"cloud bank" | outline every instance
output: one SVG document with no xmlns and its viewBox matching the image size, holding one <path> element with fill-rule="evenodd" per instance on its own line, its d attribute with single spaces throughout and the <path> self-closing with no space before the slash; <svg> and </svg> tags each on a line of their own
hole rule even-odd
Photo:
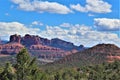
<svg viewBox="0 0 120 80">
<path fill-rule="evenodd" d="M 44 1 L 40 0 L 42 1 L 36 0 L 31 1 L 29 0 L 12 0 L 13 3 L 17 4 L 19 9 L 27 11 L 34 11 L 42 13 L 45 12 L 54 13 L 63 14 L 67 14 L 72 12 L 67 6 L 60 4 L 56 2 L 52 2 Z"/>
<path fill-rule="evenodd" d="M 116 19 L 102 18 L 95 18 L 94 20 L 94 24 L 97 29 L 97 30 L 104 31 L 116 31 L 120 30 L 120 19 Z"/>
<path fill-rule="evenodd" d="M 107 13 L 111 12 L 111 8 L 112 6 L 108 3 L 102 0 L 86 0 L 86 5 L 84 6 L 79 5 L 81 4 L 78 4 L 74 5 L 76 4 L 71 4 L 70 7 L 74 10 L 81 12 L 88 12 L 101 13 Z"/>
<path fill-rule="evenodd" d="M 72 42 L 76 45 L 78 45 L 82 44 L 86 46 L 91 46 L 101 43 L 112 43 L 120 46 L 120 39 L 117 34 L 108 32 L 104 32 L 98 31 L 93 30 L 90 26 L 88 26 L 77 24 L 74 25 L 69 23 L 63 23 L 63 24 L 56 26 L 46 26 L 46 29 L 41 31 L 40 28 L 30 28 L 21 23 L 17 22 L 0 22 L 0 37 L 5 36 L 9 37 L 9 35 L 16 34 L 24 35 L 26 34 L 39 35 L 39 36 L 51 39 L 52 38 L 58 38 L 62 39 L 66 41 Z M 60 26 L 62 25 L 62 27 Z M 65 27 L 67 28 L 64 28 Z"/>
<path fill-rule="evenodd" d="M 82 45 L 88 46 L 92 46 L 96 44 L 103 43 L 111 43 L 116 44 L 120 46 L 120 39 L 117 34 L 113 33 L 107 32 L 96 31 L 91 28 L 88 26 L 76 24 L 75 25 L 67 23 L 66 23 L 61 24 L 60 26 L 47 26 L 47 29 L 41 33 L 39 34 L 44 37 L 45 36 L 50 39 L 52 38 L 56 38 L 56 37 L 64 40 L 72 42 L 77 45 L 84 44 Z M 67 29 L 62 28 L 63 26 L 63 24 L 64 24 L 65 27 L 67 27 Z M 60 27 L 61 25 L 62 25 L 62 27 Z"/>
<path fill-rule="evenodd" d="M 28 34 L 38 34 L 39 31 L 40 33 L 40 29 L 36 28 L 29 28 L 24 25 L 24 24 L 17 22 L 0 22 L 0 37 L 3 37 L 1 36 L 6 37 L 8 38 L 10 35 L 17 34 L 23 35 Z"/>
</svg>

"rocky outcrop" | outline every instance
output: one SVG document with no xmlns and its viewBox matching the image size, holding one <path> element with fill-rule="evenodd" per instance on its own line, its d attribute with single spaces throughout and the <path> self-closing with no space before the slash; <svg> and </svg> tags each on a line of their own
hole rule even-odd
<svg viewBox="0 0 120 80">
<path fill-rule="evenodd" d="M 34 56 L 38 58 L 50 59 L 61 58 L 65 56 L 71 54 L 69 53 L 68 53 L 65 51 L 58 48 L 47 46 L 45 46 L 40 44 L 38 45 L 33 45 L 29 47 L 31 48 L 27 48 L 29 52 L 32 56 Z M 0 45 L 0 56 L 3 55 L 1 56 L 6 55 L 13 55 L 19 53 L 19 52 L 23 47 L 24 49 L 24 46 L 18 43 L 15 43 L 11 42 L 13 43 L 3 44 L 5 45 Z"/>
<path fill-rule="evenodd" d="M 52 42 L 51 46 L 57 47 L 58 46 L 60 48 L 66 49 L 70 50 L 74 48 L 74 44 L 69 42 L 64 41 L 57 38 L 55 38 L 51 40 L 51 44 Z"/>
<path fill-rule="evenodd" d="M 33 53 L 31 54 L 39 58 L 50 59 L 58 58 L 62 58 L 66 56 L 67 55 L 73 54 L 72 53 L 70 50 L 69 52 L 67 51 L 62 50 L 62 49 L 48 46 L 42 45 L 38 44 L 40 45 L 32 45 L 29 50 L 30 53 Z"/>
<path fill-rule="evenodd" d="M 23 47 L 27 48 L 29 52 L 32 55 L 39 58 L 46 58 L 53 59 L 58 58 L 56 59 L 64 57 L 71 54 L 78 52 L 78 50 L 84 49 L 84 46 L 80 45 L 82 46 L 75 46 L 73 43 L 69 42 L 56 38 L 49 40 L 50 39 L 40 37 L 36 35 L 31 35 L 27 34 L 24 36 L 23 37 L 19 35 L 15 34 L 16 35 L 12 35 L 10 36 L 10 40 L 7 44 L 1 45 L 0 46 L 0 54 L 8 54 L 10 55 L 18 53 Z"/>
<path fill-rule="evenodd" d="M 18 43 L 7 43 L 9 44 L 0 45 L 0 54 L 11 55 L 18 53 L 19 53 L 19 52 L 23 47 L 24 49 L 24 46 Z"/>
<path fill-rule="evenodd" d="M 40 39 L 43 45 L 48 45 L 49 47 L 52 43 L 51 42 L 51 40 L 48 40 L 50 39 L 40 37 Z M 52 45 L 52 47 L 53 47 L 53 46 Z"/>
<path fill-rule="evenodd" d="M 15 35 L 11 35 L 10 38 L 10 42 L 15 42 L 20 43 L 21 41 L 21 36 L 16 34 Z"/>
<path fill-rule="evenodd" d="M 31 47 L 29 46 L 34 45 L 42 44 L 42 43 L 39 36 L 33 36 L 35 35 L 32 36 L 28 34 L 25 35 L 25 36 L 21 38 L 21 43 L 27 47 Z"/>
<path fill-rule="evenodd" d="M 74 45 L 73 43 L 69 42 L 67 42 L 63 40 L 56 38 L 55 38 L 51 40 L 51 42 L 50 46 L 56 47 L 69 51 L 74 49 L 78 50 L 79 48 L 79 47 Z M 83 48 L 82 46 L 81 50 Z"/>
<path fill-rule="evenodd" d="M 10 42 L 15 42 L 20 43 L 26 46 L 27 47 L 31 47 L 29 46 L 33 45 L 41 44 L 40 38 L 37 36 L 32 36 L 28 34 L 27 34 L 23 37 L 19 36 L 21 35 L 14 34 L 16 35 L 11 35 L 10 37 L 10 41 L 8 42 L 12 43 Z"/>
<path fill-rule="evenodd" d="M 84 46 L 83 45 L 77 46 L 76 47 L 73 43 L 69 42 L 56 38 L 50 40 L 46 38 L 43 38 L 38 36 L 26 34 L 24 37 L 22 37 L 19 35 L 18 35 L 14 34 L 16 35 L 11 35 L 10 38 L 10 42 L 17 42 L 22 44 L 27 47 L 30 47 L 32 45 L 38 45 L 39 44 L 53 47 L 59 48 L 63 50 L 69 51 L 74 49 L 79 50 L 84 49 Z"/>
<path fill-rule="evenodd" d="M 37 57 L 40 58 L 47 58 L 52 59 L 57 58 L 61 58 L 76 52 L 78 48 L 79 48 L 79 46 L 76 46 L 72 43 L 61 40 L 57 38 L 49 40 L 50 39 L 39 37 L 40 36 L 26 34 L 26 35 L 22 37 L 20 35 L 14 34 L 16 35 L 11 35 L 10 38 L 9 44 L 13 44 L 16 43 L 24 45 L 32 55 Z M 7 48 L 6 49 L 6 53 L 9 54 Z M 82 48 L 84 47 L 80 47 L 81 48 Z M 4 51 L 5 53 L 5 50 Z"/>
</svg>

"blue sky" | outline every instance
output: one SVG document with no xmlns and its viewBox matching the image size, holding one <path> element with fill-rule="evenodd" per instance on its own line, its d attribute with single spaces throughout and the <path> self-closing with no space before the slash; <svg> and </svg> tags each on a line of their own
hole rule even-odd
<svg viewBox="0 0 120 80">
<path fill-rule="evenodd" d="M 120 10 L 120 1 L 118 0 L 0 0 L 0 35 L 1 39 L 8 39 L 10 35 L 15 34 L 24 35 L 28 33 L 33 35 L 37 35 L 51 39 L 52 38 L 56 38 L 56 37 L 64 40 L 72 42 L 76 45 L 78 45 L 82 44 L 86 46 L 91 46 L 95 45 L 99 43 L 113 43 L 119 46 L 120 46 L 120 37 L 119 33 L 120 25 L 120 14 L 119 16 Z"/>
</svg>

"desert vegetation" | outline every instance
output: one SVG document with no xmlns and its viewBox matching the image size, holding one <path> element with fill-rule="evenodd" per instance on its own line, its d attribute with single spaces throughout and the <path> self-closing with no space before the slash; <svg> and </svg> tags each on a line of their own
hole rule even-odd
<svg viewBox="0 0 120 80">
<path fill-rule="evenodd" d="M 90 65 L 78 67 L 65 67 L 65 66 L 58 69 L 57 67 L 55 70 L 55 67 L 50 69 L 50 68 L 39 67 L 36 62 L 36 60 L 35 58 L 31 58 L 29 54 L 26 49 L 23 49 L 17 54 L 16 59 L 16 63 L 12 64 L 8 62 L 4 67 L 0 67 L 0 80 L 119 80 L 120 78 L 120 62 L 118 61 L 116 61 L 112 63 L 105 63 L 93 65 Z"/>
</svg>

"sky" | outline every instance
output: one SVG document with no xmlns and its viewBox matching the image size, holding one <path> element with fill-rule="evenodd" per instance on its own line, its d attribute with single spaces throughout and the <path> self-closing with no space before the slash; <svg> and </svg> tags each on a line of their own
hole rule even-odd
<svg viewBox="0 0 120 80">
<path fill-rule="evenodd" d="M 24 36 L 25 34 L 38 35 L 42 37 L 50 39 L 55 38 L 59 38 L 63 40 L 71 42 L 78 46 L 82 44 L 88 47 L 93 46 L 100 43 L 109 43 L 114 44 L 120 47 L 120 0 L 0 0 L 0 38 L 3 40 L 9 40 L 9 36 L 14 34 L 18 34 L 19 35 Z"/>
</svg>

